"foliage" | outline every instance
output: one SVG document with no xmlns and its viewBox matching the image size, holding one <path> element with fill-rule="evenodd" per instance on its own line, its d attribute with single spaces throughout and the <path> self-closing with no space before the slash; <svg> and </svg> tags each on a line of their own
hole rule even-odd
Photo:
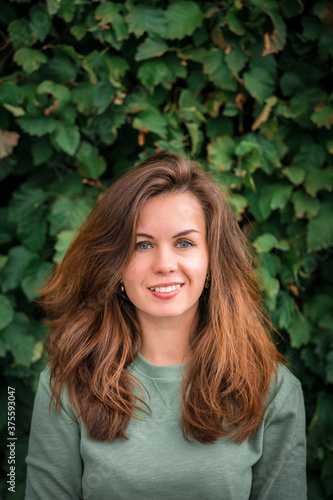
<svg viewBox="0 0 333 500">
<path fill-rule="evenodd" d="M 2 179 L 0 333 L 1 372 L 9 386 L 16 388 L 17 486 L 12 498 L 23 498 L 27 438 L 38 374 L 45 363 L 41 342 L 46 332 L 38 309 L 33 303 L 38 288 L 61 259 L 69 243 L 101 193 L 126 169 L 157 151 L 173 151 L 202 161 L 226 194 L 239 221 L 260 254 L 266 306 L 286 341 L 279 343 L 303 385 L 308 419 L 308 454 L 309 500 L 332 499 L 333 425 L 333 379 L 332 256 L 333 112 L 331 78 L 333 43 L 332 5 L 328 1 L 284 0 L 280 2 L 255 0 L 197 1 L 129 0 L 121 4 L 108 1 L 52 0 L 34 2 L 27 0 L 2 0 L 0 14 L 2 45 L 0 55 L 0 175 Z M 7 416 L 4 409 L 0 419 L 1 430 L 6 431 Z M 3 392 L 1 408 L 6 408 L 7 391 Z M 1 492 L 5 499 L 7 487 L 4 481 Z"/>
</svg>

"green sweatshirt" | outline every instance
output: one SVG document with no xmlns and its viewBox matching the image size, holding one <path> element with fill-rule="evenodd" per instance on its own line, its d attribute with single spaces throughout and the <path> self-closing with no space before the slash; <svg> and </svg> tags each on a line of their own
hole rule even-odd
<svg viewBox="0 0 333 500">
<path fill-rule="evenodd" d="M 285 366 L 280 366 L 277 384 L 272 382 L 272 399 L 267 417 L 262 422 L 254 438 L 239 445 L 222 438 L 213 444 L 190 443 L 183 438 L 180 426 L 180 405 L 181 373 L 186 365 L 160 366 L 151 364 L 139 354 L 135 362 L 129 369 L 144 385 L 148 391 L 150 398 L 145 393 L 146 400 L 152 411 L 151 415 L 140 414 L 141 420 L 131 419 L 127 429 L 128 441 L 102 442 L 90 439 L 80 419 L 73 423 L 76 417 L 64 394 L 62 401 L 62 409 L 55 418 L 53 410 L 49 413 L 50 392 L 49 373 L 48 368 L 42 372 L 34 406 L 27 462 L 27 479 L 25 500 L 75 500 L 79 499 L 116 500 L 288 500 L 306 500 L 306 480 L 305 467 L 306 455 L 304 402 L 300 383 Z"/>
</svg>

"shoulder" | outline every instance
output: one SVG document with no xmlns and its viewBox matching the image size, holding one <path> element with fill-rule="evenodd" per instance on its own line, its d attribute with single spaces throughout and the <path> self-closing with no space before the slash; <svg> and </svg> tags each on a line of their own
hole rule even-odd
<svg viewBox="0 0 333 500">
<path fill-rule="evenodd" d="M 278 416 L 279 413 L 289 411 L 293 408 L 293 410 L 300 406 L 304 407 L 303 394 L 301 383 L 299 380 L 285 365 L 279 364 L 277 372 L 277 376 L 273 376 L 270 387 L 268 399 L 268 404 L 266 412 L 270 415 L 269 421 Z"/>
<path fill-rule="evenodd" d="M 55 408 L 55 400 L 52 396 L 53 382 L 52 384 L 50 365 L 48 364 L 41 372 L 36 396 L 36 400 L 43 400 L 44 404 L 50 405 Z M 64 387 L 61 392 L 60 399 L 60 407 L 65 413 L 73 418 L 77 418 L 77 415 L 69 401 L 68 391 L 66 387 Z"/>
</svg>

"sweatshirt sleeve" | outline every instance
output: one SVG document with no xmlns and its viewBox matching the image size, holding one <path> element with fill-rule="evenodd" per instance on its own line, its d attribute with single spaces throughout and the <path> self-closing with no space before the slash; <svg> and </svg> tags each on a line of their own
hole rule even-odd
<svg viewBox="0 0 333 500">
<path fill-rule="evenodd" d="M 27 475 L 25 500 L 75 500 L 82 499 L 81 486 L 82 466 L 80 454 L 80 427 L 78 423 L 73 421 L 75 417 L 69 405 L 62 398 L 61 405 L 61 410 L 54 414 L 54 403 L 49 411 L 51 392 L 49 370 L 45 369 L 41 374 L 38 388 L 35 399 L 30 433 L 28 454 L 26 459 L 27 467 Z"/>
<path fill-rule="evenodd" d="M 266 418 L 262 440 L 263 449 L 261 459 L 253 466 L 253 476 L 250 500 L 307 500 L 306 473 L 306 447 L 305 424 L 305 413 L 302 388 L 300 383 L 285 367 L 281 369 L 291 377 L 292 385 L 288 382 L 281 382 L 276 396 L 273 400 L 270 411 Z"/>
</svg>

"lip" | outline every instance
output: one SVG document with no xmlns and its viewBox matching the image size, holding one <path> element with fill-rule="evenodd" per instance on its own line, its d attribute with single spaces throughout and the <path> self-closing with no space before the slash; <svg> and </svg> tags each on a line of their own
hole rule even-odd
<svg viewBox="0 0 333 500">
<path fill-rule="evenodd" d="M 182 286 L 179 286 L 181 287 L 173 291 L 167 292 L 159 292 L 152 290 L 149 287 L 148 289 L 153 296 L 158 299 L 165 300 L 169 300 L 173 298 L 177 295 L 182 292 Z M 182 285 L 184 284 L 176 283 L 172 283 L 174 284 L 178 284 Z"/>
</svg>

